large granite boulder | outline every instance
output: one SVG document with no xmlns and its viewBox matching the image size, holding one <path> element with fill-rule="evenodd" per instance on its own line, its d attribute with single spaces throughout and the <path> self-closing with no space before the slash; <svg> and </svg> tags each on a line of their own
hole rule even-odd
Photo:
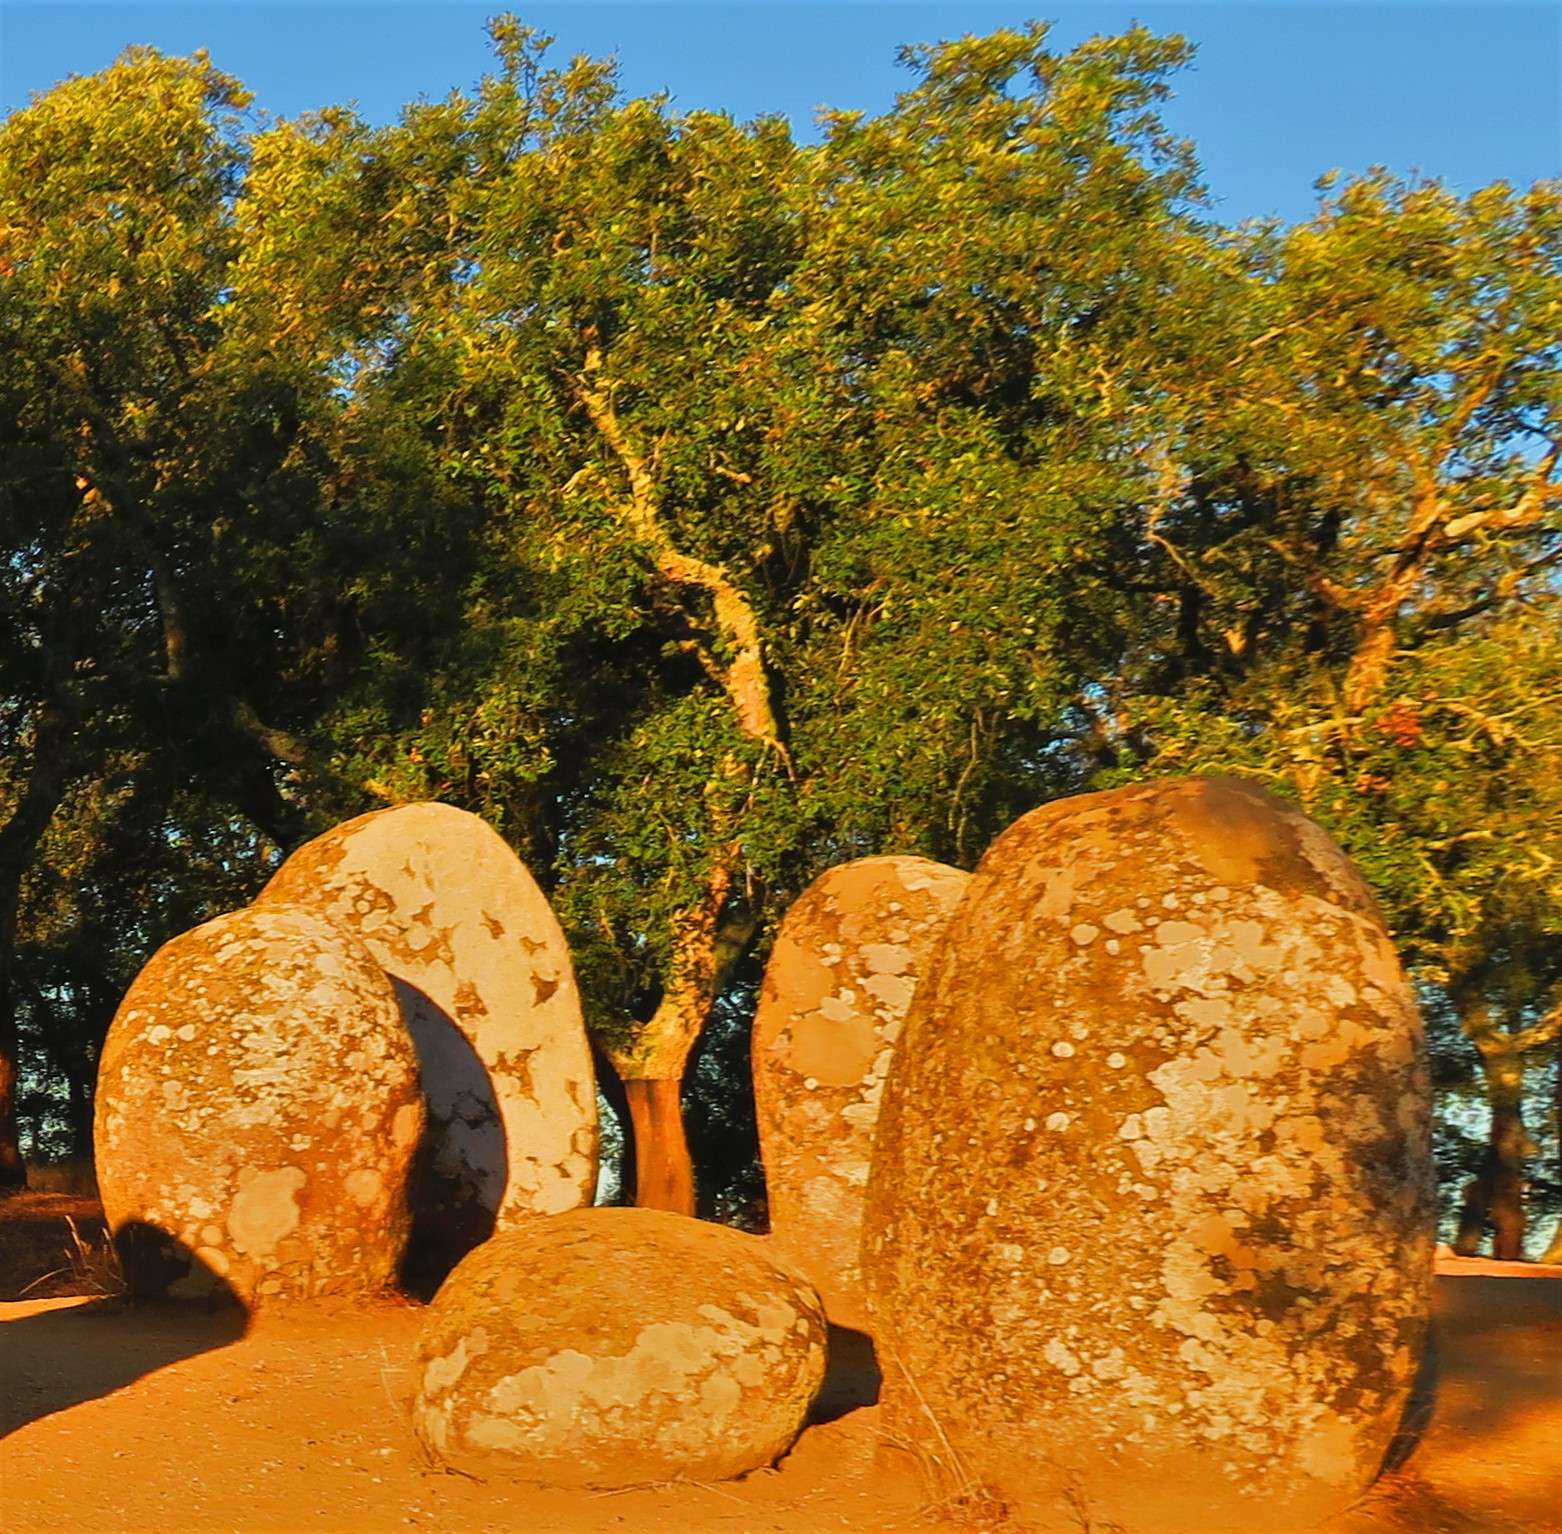
<svg viewBox="0 0 1562 1534">
<path fill-rule="evenodd" d="M 974 1481 L 1037 1522 L 1065 1516 L 1065 1503 L 1143 1533 L 1308 1528 L 1358 1497 L 1378 1470 L 1407 1400 L 1427 1325 L 1432 1268 L 1429 1096 L 1421 1023 L 1372 897 L 1327 834 L 1287 804 L 1239 781 L 1170 781 L 1054 803 L 1022 818 L 992 845 L 950 923 L 936 966 L 918 989 L 887 1085 L 865 1214 L 864 1271 L 885 1380 L 884 1442 L 922 1443 L 952 1477 Z"/>
<path fill-rule="evenodd" d="M 430 1306 L 417 1351 L 413 1421 L 418 1438 L 438 1461 L 457 1470 L 556 1485 L 610 1487 L 676 1479 L 719 1480 L 770 1464 L 794 1442 L 824 1375 L 826 1325 L 817 1295 L 801 1276 L 771 1261 L 762 1238 L 653 1209 L 600 1208 L 557 1215 L 497 1235 L 463 1259 Z"/>
<path fill-rule="evenodd" d="M 387 978 L 361 943 L 311 911 L 279 904 L 220 916 L 164 944 L 136 977 L 111 1024 L 100 1059 L 95 1110 L 96 1167 L 104 1208 L 133 1290 L 194 1296 L 224 1289 L 251 1305 L 278 1298 L 374 1293 L 392 1282 L 408 1235 L 407 1179 L 423 1121 L 416 1057 Z"/>
<path fill-rule="evenodd" d="M 814 1281 L 833 1323 L 860 1330 L 866 1327 L 859 1262 L 862 1207 L 884 1079 L 916 984 L 970 876 L 959 870 L 918 857 L 885 855 L 846 863 L 824 873 L 790 908 L 775 940 L 753 1026 L 751 1049 L 760 1147 L 765 1169 L 772 1237 L 778 1253 Z"/>
<path fill-rule="evenodd" d="M 392 979 L 419 1054 L 429 1118 L 413 1188 L 416 1245 L 431 1252 L 439 1273 L 491 1232 L 534 1214 L 557 1212 L 591 1202 L 597 1178 L 597 1110 L 593 1069 L 573 969 L 563 933 L 542 891 L 502 838 L 480 818 L 449 805 L 422 802 L 376 812 L 348 821 L 293 852 L 262 892 L 260 900 L 310 905 L 359 936 Z"/>
</svg>

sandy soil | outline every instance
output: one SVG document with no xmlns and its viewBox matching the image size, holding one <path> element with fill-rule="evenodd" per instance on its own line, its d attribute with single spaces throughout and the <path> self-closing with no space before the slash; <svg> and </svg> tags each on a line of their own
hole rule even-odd
<svg viewBox="0 0 1562 1534">
<path fill-rule="evenodd" d="M 863 1345 L 842 1347 L 816 1423 L 778 1468 L 722 1485 L 681 1484 L 594 1495 L 477 1481 L 437 1471 L 422 1461 L 405 1421 L 409 1358 L 420 1311 L 409 1303 L 363 1308 L 321 1303 L 264 1313 L 247 1329 L 238 1312 L 127 1304 L 111 1298 L 64 1297 L 0 1303 L 0 1529 L 11 1534 L 149 1534 L 153 1531 L 400 1531 L 683 1531 L 911 1531 L 952 1525 L 923 1506 L 919 1489 L 875 1467 L 872 1359 Z M 1410 1456 L 1327 1534 L 1562 1534 L 1562 1270 L 1445 1259 L 1438 1282 L 1437 1385 Z M 1109 1534 L 1074 1517 L 1058 1525 L 1072 1534 Z"/>
</svg>

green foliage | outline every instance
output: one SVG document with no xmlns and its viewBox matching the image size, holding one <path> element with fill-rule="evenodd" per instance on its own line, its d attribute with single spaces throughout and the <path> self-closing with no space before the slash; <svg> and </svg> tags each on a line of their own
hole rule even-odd
<svg viewBox="0 0 1562 1534">
<path fill-rule="evenodd" d="M 1000 827 L 1045 797 L 1162 772 L 1239 771 L 1293 796 L 1336 833 L 1370 878 L 1437 1017 L 1450 1093 L 1470 1086 L 1477 1015 L 1535 1051 L 1562 972 L 1562 671 L 1558 619 L 1562 189 L 1489 187 L 1467 197 L 1377 172 L 1327 188 L 1307 223 L 1223 229 L 1207 216 L 1193 152 L 1157 114 L 1188 45 L 1138 29 L 1055 53 L 1041 24 L 905 51 L 909 87 L 884 114 L 828 113 L 821 143 L 799 146 L 779 117 L 746 122 L 621 95 L 611 64 L 552 60 L 545 37 L 499 18 L 492 75 L 381 130 L 340 108 L 267 126 L 210 63 L 134 51 L 98 76 L 68 82 L 0 125 L 0 526 L 12 557 L 0 566 L 0 810 L 18 827 L 48 741 L 76 719 L 63 796 L 16 869 L 28 948 L 63 990 L 99 939 L 91 909 L 187 877 L 235 899 L 279 843 L 372 804 L 435 796 L 493 820 L 548 886 L 574 944 L 594 1029 L 621 1062 L 648 1068 L 642 1046 L 736 1007 L 788 902 L 825 866 L 866 852 L 915 852 L 970 865 Z M 134 835 L 161 841 L 142 874 L 127 866 Z M 154 931 L 128 927 L 105 974 Z M 727 1030 L 699 1067 L 738 1057 Z"/>
</svg>

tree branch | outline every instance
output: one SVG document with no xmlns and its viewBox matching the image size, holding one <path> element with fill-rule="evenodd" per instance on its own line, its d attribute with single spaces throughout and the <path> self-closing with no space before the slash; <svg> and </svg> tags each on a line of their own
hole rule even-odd
<svg viewBox="0 0 1562 1534">
<path fill-rule="evenodd" d="M 576 393 L 590 420 L 621 465 L 629 482 L 630 498 L 620 509 L 633 534 L 653 551 L 658 571 L 671 583 L 704 590 L 712 600 L 716 621 L 733 652 L 733 659 L 719 671 L 720 680 L 744 733 L 777 754 L 789 776 L 794 775 L 790 755 L 781 739 L 766 669 L 758 615 L 747 595 L 720 566 L 678 550 L 661 519 L 658 490 L 650 463 L 634 448 L 617 413 L 610 387 L 601 382 L 601 353 L 595 345 L 587 349 L 584 368 L 575 383 Z"/>
</svg>

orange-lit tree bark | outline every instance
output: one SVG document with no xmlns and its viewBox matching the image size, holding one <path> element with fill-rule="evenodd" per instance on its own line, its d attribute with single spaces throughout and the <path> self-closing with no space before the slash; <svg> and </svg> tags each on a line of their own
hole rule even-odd
<svg viewBox="0 0 1562 1534">
<path fill-rule="evenodd" d="M 606 1050 L 625 1087 L 635 1138 L 636 1204 L 694 1215 L 696 1190 L 679 1094 L 690 1054 L 703 1031 L 726 975 L 753 935 L 760 918 L 751 893 L 731 911 L 734 894 L 741 895 L 742 843 L 718 843 L 696 902 L 671 917 L 671 942 L 656 1010 L 626 1044 L 608 1044 Z M 722 567 L 674 548 L 659 510 L 660 492 L 647 460 L 630 442 L 614 404 L 611 383 L 603 377 L 600 349 L 589 345 L 576 389 L 590 420 L 622 468 L 629 494 L 617 507 L 627 529 L 650 556 L 676 603 L 692 592 L 709 601 L 720 647 L 730 658 L 722 662 L 711 647 L 694 640 L 702 666 L 728 700 L 740 733 L 764 749 L 756 770 L 767 770 L 766 756 L 791 769 L 772 703 L 758 615 L 747 596 Z M 740 769 L 728 758 L 716 770 L 727 775 Z M 720 834 L 719 815 L 711 829 Z"/>
</svg>

